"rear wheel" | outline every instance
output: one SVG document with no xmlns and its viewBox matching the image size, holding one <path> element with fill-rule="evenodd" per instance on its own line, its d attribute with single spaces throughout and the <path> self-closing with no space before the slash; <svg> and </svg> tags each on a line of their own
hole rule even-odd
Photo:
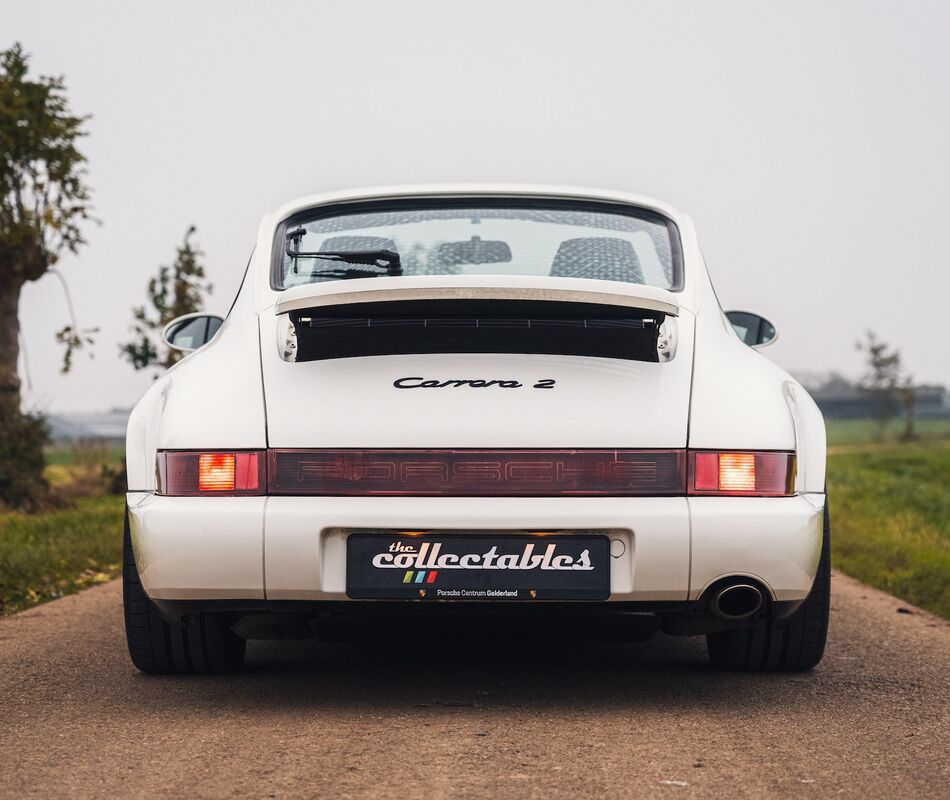
<svg viewBox="0 0 950 800">
<path fill-rule="evenodd" d="M 239 670 L 244 659 L 245 641 L 232 632 L 226 615 L 194 614 L 185 625 L 173 625 L 163 618 L 142 587 L 132 551 L 128 512 L 126 512 L 124 532 L 123 599 L 126 633 L 129 652 L 133 664 L 141 671 L 153 674 L 198 673 L 220 673 Z"/>
<path fill-rule="evenodd" d="M 707 635 L 708 653 L 713 666 L 724 669 L 751 671 L 804 671 L 815 667 L 821 660 L 825 647 L 830 611 L 830 531 L 827 498 L 824 513 L 822 550 L 815 581 L 807 598 L 790 617 L 779 620 L 767 618 L 752 628 L 723 631 Z"/>
</svg>

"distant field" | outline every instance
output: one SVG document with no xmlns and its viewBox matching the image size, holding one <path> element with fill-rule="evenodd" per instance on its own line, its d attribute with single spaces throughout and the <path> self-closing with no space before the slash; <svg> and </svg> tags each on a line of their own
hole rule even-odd
<svg viewBox="0 0 950 800">
<path fill-rule="evenodd" d="M 76 464 L 91 461 L 106 461 L 116 463 L 124 462 L 125 454 L 124 448 L 89 445 L 85 446 L 53 446 L 45 449 L 45 458 L 48 466 L 72 466 Z"/>
<path fill-rule="evenodd" d="M 69 447 L 52 447 L 45 450 L 46 466 L 44 474 L 56 494 L 67 500 L 73 500 L 79 497 L 89 497 L 112 493 L 123 493 L 126 485 L 124 470 L 125 454 L 124 449 L 86 443 Z"/>
<path fill-rule="evenodd" d="M 873 419 L 848 419 L 844 420 L 826 420 L 828 446 L 838 446 L 871 443 L 876 441 L 878 426 Z M 950 439 L 950 417 L 946 418 L 919 420 L 914 427 L 920 440 L 943 439 Z M 889 422 L 885 432 L 885 442 L 897 442 L 903 428 L 903 422 L 899 420 Z"/>
<path fill-rule="evenodd" d="M 832 554 L 834 566 L 850 575 L 950 619 L 950 448 L 943 442 L 933 441 L 929 443 L 897 446 L 881 451 L 830 454 L 828 462 L 828 485 L 832 526 Z"/>
<path fill-rule="evenodd" d="M 113 495 L 78 499 L 76 509 L 31 515 L 16 513 L 0 513 L 0 615 L 14 612 L 117 577 L 121 570 L 122 530 L 125 497 Z"/>
</svg>

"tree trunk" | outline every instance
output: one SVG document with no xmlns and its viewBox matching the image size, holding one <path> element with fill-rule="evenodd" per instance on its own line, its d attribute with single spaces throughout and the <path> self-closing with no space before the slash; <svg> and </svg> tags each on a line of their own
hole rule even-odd
<svg viewBox="0 0 950 800">
<path fill-rule="evenodd" d="M 877 425 L 877 429 L 875 435 L 875 440 L 879 442 L 884 442 L 886 438 L 886 434 L 888 423 L 892 414 L 893 394 L 890 390 L 883 389 L 879 389 L 874 392 L 875 410 L 875 414 Z"/>
<path fill-rule="evenodd" d="M 44 447 L 48 440 L 48 430 L 42 415 L 22 414 L 20 407 L 20 382 L 17 371 L 19 348 L 19 325 L 17 315 L 20 291 L 23 285 L 23 278 L 13 277 L 9 270 L 0 281 L 0 507 L 34 511 L 54 504 L 55 499 L 51 494 L 44 476 Z"/>
<path fill-rule="evenodd" d="M 902 404 L 904 408 L 905 422 L 904 430 L 900 437 L 901 441 L 906 442 L 914 441 L 916 439 L 915 426 L 916 404 L 916 393 L 912 387 L 908 386 L 902 390 Z"/>
<path fill-rule="evenodd" d="M 0 420 L 9 420 L 20 414 L 20 382 L 18 374 L 19 338 L 18 304 L 23 282 L 20 278 L 7 272 L 5 277 L 0 274 Z"/>
</svg>

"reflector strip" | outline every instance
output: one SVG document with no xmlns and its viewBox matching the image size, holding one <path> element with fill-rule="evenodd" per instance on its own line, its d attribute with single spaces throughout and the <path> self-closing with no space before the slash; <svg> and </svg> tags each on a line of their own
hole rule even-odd
<svg viewBox="0 0 950 800">
<path fill-rule="evenodd" d="M 638 496 L 681 495 L 686 492 L 686 458 L 684 450 L 273 450 L 269 451 L 268 492 L 275 495 L 372 496 Z"/>
<path fill-rule="evenodd" d="M 719 454 L 712 452 L 698 452 L 691 454 L 692 466 L 692 484 L 691 489 L 695 492 L 719 492 Z"/>
</svg>

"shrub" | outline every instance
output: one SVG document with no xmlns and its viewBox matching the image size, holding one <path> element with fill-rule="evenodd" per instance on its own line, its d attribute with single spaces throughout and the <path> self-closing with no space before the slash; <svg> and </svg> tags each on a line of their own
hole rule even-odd
<svg viewBox="0 0 950 800">
<path fill-rule="evenodd" d="M 44 446 L 49 442 L 49 431 L 43 415 L 14 413 L 0 415 L 0 505 L 12 509 L 34 511 L 52 505 L 52 498 L 49 485 L 44 476 Z"/>
</svg>

